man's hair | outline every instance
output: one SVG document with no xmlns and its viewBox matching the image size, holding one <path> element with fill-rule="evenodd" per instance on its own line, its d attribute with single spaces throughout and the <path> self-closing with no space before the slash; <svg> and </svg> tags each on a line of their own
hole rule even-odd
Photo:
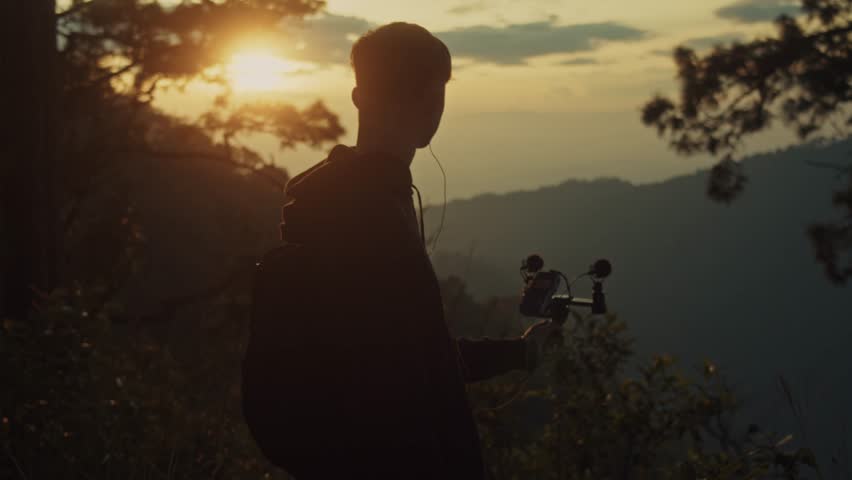
<svg viewBox="0 0 852 480">
<path fill-rule="evenodd" d="M 388 97 L 402 97 L 418 93 L 431 84 L 438 82 L 447 82 L 451 77 L 451 59 L 449 50 L 443 42 L 419 25 L 402 22 L 394 22 L 372 30 L 366 33 L 355 42 L 351 51 L 351 63 L 355 72 L 356 84 L 359 88 Z"/>
</svg>

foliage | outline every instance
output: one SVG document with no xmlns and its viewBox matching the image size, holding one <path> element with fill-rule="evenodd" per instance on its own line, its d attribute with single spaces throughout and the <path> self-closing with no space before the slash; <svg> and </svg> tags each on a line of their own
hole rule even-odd
<svg viewBox="0 0 852 480">
<path fill-rule="evenodd" d="M 780 437 L 763 431 L 757 425 L 734 422 L 741 405 L 716 365 L 706 360 L 693 379 L 678 368 L 674 357 L 664 354 L 653 355 L 649 362 L 636 360 L 626 324 L 612 315 L 591 315 L 584 317 L 573 312 L 562 339 L 533 375 L 518 371 L 468 386 L 468 393 L 480 431 L 487 463 L 497 479 L 664 479 L 805 478 L 806 473 L 818 473 L 815 456 L 809 448 L 791 448 L 792 436 Z M 460 278 L 451 276 L 441 282 L 448 325 L 454 335 L 513 337 L 523 330 L 516 297 L 493 297 L 484 305 L 472 300 Z M 626 372 L 633 365 L 636 372 Z"/>
<path fill-rule="evenodd" d="M 60 289 L 41 300 L 38 313 L 25 322 L 6 319 L 0 332 L 0 380 L 6 388 L 0 398 L 0 440 L 5 458 L 0 463 L 0 475 L 12 478 L 288 478 L 261 457 L 246 429 L 239 410 L 239 361 L 245 345 L 248 303 L 246 278 L 206 299 L 202 311 L 184 311 L 166 323 L 124 321 L 123 307 L 115 302 L 102 303 L 104 287 Z M 751 425 L 745 438 L 737 438 L 730 419 L 738 403 L 713 364 L 705 363 L 702 381 L 691 381 L 674 369 L 671 356 L 657 355 L 633 377 L 623 373 L 632 355 L 624 324 L 613 317 L 577 317 L 566 328 L 563 345 L 551 353 L 537 377 L 519 385 L 519 372 L 469 386 L 469 394 L 481 432 L 487 463 L 499 478 L 710 478 L 800 478 L 797 471 L 815 463 L 809 450 L 785 450 L 780 440 Z M 493 299 L 489 307 L 478 305 L 463 293 L 457 303 L 468 307 L 448 311 L 448 321 L 462 331 L 486 320 L 467 316 L 471 309 L 506 319 L 516 307 L 507 299 Z M 507 327 L 489 322 L 483 331 L 494 336 Z M 443 292 L 459 287 L 459 279 L 448 279 L 441 282 Z"/>
<path fill-rule="evenodd" d="M 224 65 L 242 41 L 278 32 L 282 20 L 312 14 L 325 5 L 320 0 L 268 0 L 182 1 L 170 6 L 144 0 L 75 0 L 46 20 L 56 33 L 55 51 L 45 52 L 44 68 L 55 74 L 37 95 L 48 100 L 44 117 L 52 120 L 31 134 L 38 146 L 37 171 L 26 172 L 27 161 L 7 162 L 2 166 L 10 171 L 4 186 L 12 200 L 39 190 L 32 213 L 5 201 L 3 207 L 21 217 L 22 224 L 48 226 L 13 229 L 9 245 L 36 243 L 41 246 L 21 261 L 29 263 L 8 274 L 9 284 L 23 282 L 24 293 L 31 282 L 44 291 L 83 279 L 81 273 L 60 259 L 85 257 L 71 237 L 92 236 L 100 233 L 83 231 L 100 221 L 112 221 L 124 217 L 123 209 L 132 208 L 127 198 L 121 198 L 121 180 L 130 164 L 142 157 L 179 161 L 208 161 L 228 164 L 235 169 L 259 174 L 275 181 L 282 174 L 271 159 L 265 159 L 242 142 L 246 134 L 268 134 L 277 138 L 282 149 L 302 145 L 317 146 L 337 140 L 344 132 L 337 116 L 320 101 L 302 108 L 279 102 L 233 104 Z M 183 89 L 196 79 L 219 87 L 219 97 L 197 121 L 176 118 L 154 110 L 153 101 L 167 89 Z M 116 216 L 106 220 L 105 212 L 116 209 Z M 44 279 L 33 272 L 52 272 Z M 22 311 L 3 304 L 4 311 Z M 52 31 L 42 24 L 31 28 Z"/>
<path fill-rule="evenodd" d="M 717 47 L 710 53 L 699 57 L 692 49 L 682 46 L 675 49 L 674 54 L 680 85 L 680 103 L 661 96 L 653 98 L 643 108 L 642 121 L 670 139 L 670 145 L 679 153 L 687 155 L 703 152 L 721 156 L 720 162 L 712 169 L 707 191 L 710 197 L 728 203 L 744 189 L 747 179 L 735 157 L 744 137 L 768 128 L 777 117 L 794 129 L 802 140 L 830 126 L 835 137 L 844 138 L 850 134 L 852 118 L 846 110 L 852 98 L 852 0 L 802 0 L 802 7 L 805 17 L 798 20 L 782 15 L 776 20 L 777 36 Z M 828 277 L 838 284 L 852 277 L 852 262 L 845 264 L 843 255 L 852 251 L 852 165 L 829 165 L 813 162 L 819 166 L 832 168 L 849 177 L 848 189 L 834 193 L 833 203 L 846 211 L 843 219 L 833 224 L 818 224 L 809 229 L 818 260 L 824 264 Z"/>
<path fill-rule="evenodd" d="M 556 479 L 610 479 L 623 478 L 662 479 L 803 478 L 803 470 L 815 471 L 816 463 L 813 453 L 805 448 L 792 451 L 782 448 L 792 437 L 778 438 L 750 425 L 742 435 L 734 434 L 736 428 L 732 420 L 739 403 L 712 362 L 704 363 L 701 380 L 692 380 L 676 369 L 674 359 L 667 355 L 657 355 L 640 366 L 635 376 L 623 373 L 632 354 L 625 324 L 611 316 L 575 316 L 573 325 L 566 327 L 564 341 L 543 367 L 547 375 L 532 389 L 517 397 L 522 403 L 498 403 L 506 399 L 506 379 L 475 385 L 471 389 L 488 459 L 498 479 L 523 478 Z M 528 411 L 546 406 L 549 415 L 537 429 L 529 429 Z"/>
<path fill-rule="evenodd" d="M 156 286 L 140 284 L 137 278 L 156 249 L 177 247 L 172 257 L 188 254 L 186 245 L 167 245 L 150 228 L 165 211 L 151 212 L 145 201 L 164 190 L 159 183 L 222 180 L 238 192 L 252 186 L 239 173 L 251 173 L 281 190 L 289 175 L 239 142 L 242 134 L 265 133 L 276 136 L 284 149 L 303 144 L 317 146 L 337 139 L 344 132 L 336 116 L 319 101 L 302 109 L 283 104 L 232 105 L 223 66 L 235 44 L 248 36 L 274 32 L 282 19 L 315 13 L 324 3 L 316 0 L 264 0 L 184 1 L 170 7 L 143 0 L 76 0 L 50 18 L 57 36 L 56 49 L 44 61 L 56 73 L 51 91 L 38 93 L 53 102 L 56 130 L 38 131 L 39 142 L 51 142 L 61 161 L 39 158 L 38 176 L 10 175 L 34 183 L 4 184 L 11 195 L 41 191 L 33 200 L 45 205 L 24 222 L 7 232 L 27 240 L 55 233 L 58 237 L 38 240 L 57 252 L 27 259 L 29 272 L 42 270 L 51 257 L 60 259 L 57 276 L 35 287 L 37 309 L 25 316 L 2 317 L 0 333 L 0 430 L 0 478 L 238 478 L 279 477 L 255 450 L 238 410 L 238 372 L 245 334 L 246 291 L 244 258 L 208 259 L 218 270 L 239 264 L 224 282 L 187 286 L 194 292 L 167 299 L 155 312 L 127 311 L 121 303 L 127 293 L 145 294 Z M 151 107 L 156 96 L 168 88 L 184 88 L 195 78 L 218 84 L 222 93 L 209 112 L 195 123 L 167 115 Z M 151 171 L 172 174 L 186 165 L 191 174 L 176 178 L 161 175 L 144 195 L 139 195 L 139 173 Z M 28 282 L 30 273 L 18 270 L 3 279 Z M 58 226 L 25 233 L 28 223 Z M 211 216 L 208 212 L 187 212 L 181 214 Z M 3 168 L 18 168 L 9 161 Z"/>
<path fill-rule="evenodd" d="M 201 331 L 204 341 L 161 338 L 148 326 L 115 324 L 121 309 L 118 304 L 98 305 L 103 293 L 80 288 L 56 291 L 43 301 L 39 313 L 26 322 L 5 319 L 0 336 L 1 377 L 5 390 L 0 400 L 2 458 L 0 469 L 1 478 L 116 478 L 257 478 L 286 477 L 263 460 L 247 431 L 239 411 L 239 361 L 246 338 L 245 323 L 246 298 L 222 297 L 224 318 Z"/>
<path fill-rule="evenodd" d="M 273 33 L 282 19 L 313 13 L 325 4 L 317 0 L 181 2 L 172 7 L 139 0 L 96 0 L 87 2 L 76 1 L 66 10 L 57 14 L 59 54 L 61 130 L 57 137 L 67 140 L 60 146 L 64 159 L 55 175 L 64 179 L 59 204 L 70 205 L 61 221 L 66 229 L 73 228 L 81 202 L 116 175 L 135 156 L 163 157 L 177 161 L 195 158 L 230 163 L 236 168 L 252 171 L 268 170 L 274 166 L 237 140 L 242 133 L 268 133 L 276 136 L 284 148 L 305 144 L 316 146 L 338 139 L 343 132 L 337 117 L 319 101 L 301 110 L 288 104 L 270 103 L 230 106 L 229 85 L 222 66 L 238 43 L 247 37 Z M 199 78 L 220 85 L 223 94 L 195 126 L 151 110 L 150 104 L 165 88 L 183 88 L 191 81 Z"/>
</svg>

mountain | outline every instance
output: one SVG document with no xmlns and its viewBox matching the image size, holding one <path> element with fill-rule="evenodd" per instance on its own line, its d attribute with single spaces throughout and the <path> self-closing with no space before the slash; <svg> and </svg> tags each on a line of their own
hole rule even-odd
<svg viewBox="0 0 852 480">
<path fill-rule="evenodd" d="M 832 171 L 807 164 L 808 159 L 848 164 L 852 140 L 833 143 L 813 143 L 747 158 L 742 162 L 749 180 L 743 195 L 729 205 L 712 202 L 705 194 L 707 171 L 701 171 L 654 184 L 634 185 L 620 180 L 566 181 L 557 185 L 499 195 L 489 194 L 449 203 L 433 262 L 439 276 L 458 275 L 464 278 L 469 291 L 480 300 L 497 295 L 518 295 L 522 286 L 517 270 L 525 256 L 537 252 L 545 259 L 545 269 L 561 270 L 571 279 L 600 257 L 611 259 L 615 271 L 605 284 L 609 308 L 628 323 L 640 356 L 655 352 L 673 353 L 686 368 L 712 358 L 742 394 L 749 419 L 801 435 L 778 388 L 778 375 L 785 375 L 806 414 L 805 435 L 819 452 L 826 453 L 838 446 L 842 422 L 850 420 L 852 392 L 852 287 L 833 287 L 817 263 L 805 230 L 813 222 L 835 219 L 840 213 L 831 207 L 831 191 L 843 181 Z M 440 208 L 429 208 L 425 214 L 426 225 L 437 226 L 440 220 Z M 580 280 L 573 289 L 577 296 L 590 296 L 590 283 Z"/>
</svg>

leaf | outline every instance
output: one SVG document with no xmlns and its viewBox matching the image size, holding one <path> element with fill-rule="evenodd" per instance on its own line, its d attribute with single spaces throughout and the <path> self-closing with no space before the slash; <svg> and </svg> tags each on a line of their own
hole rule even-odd
<svg viewBox="0 0 852 480">
<path fill-rule="evenodd" d="M 788 443 L 793 440 L 793 436 L 792 434 L 788 434 L 780 440 L 775 444 L 775 447 L 779 447 L 784 445 Z"/>
<path fill-rule="evenodd" d="M 715 364 L 708 360 L 704 360 L 704 374 L 706 378 L 709 378 L 715 376 L 717 372 L 717 368 Z"/>
<path fill-rule="evenodd" d="M 810 449 L 806 448 L 800 448 L 795 455 L 797 460 L 801 463 L 805 465 L 809 466 L 813 468 L 817 468 L 817 464 L 816 459 L 814 452 Z"/>
</svg>

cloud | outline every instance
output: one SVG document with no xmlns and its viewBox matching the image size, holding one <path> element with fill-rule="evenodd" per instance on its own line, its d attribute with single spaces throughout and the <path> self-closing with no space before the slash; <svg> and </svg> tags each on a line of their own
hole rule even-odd
<svg viewBox="0 0 852 480">
<path fill-rule="evenodd" d="M 597 59 L 590 57 L 580 57 L 576 58 L 570 59 L 558 63 L 558 65 L 570 66 L 587 65 L 593 65 L 601 63 Z"/>
<path fill-rule="evenodd" d="M 782 14 L 793 15 L 801 13 L 801 9 L 798 4 L 800 2 L 793 0 L 738 0 L 736 3 L 719 9 L 715 12 L 718 17 L 744 23 L 754 23 L 773 20 Z"/>
<path fill-rule="evenodd" d="M 721 44 L 729 44 L 735 41 L 739 41 L 745 38 L 741 33 L 726 33 L 712 36 L 692 38 L 687 40 L 682 43 L 685 46 L 698 50 L 702 50 L 711 48 Z"/>
<path fill-rule="evenodd" d="M 726 45 L 736 41 L 741 41 L 746 37 L 742 34 L 737 32 L 732 32 L 711 36 L 691 38 L 680 42 L 677 46 L 683 46 L 691 48 L 699 52 L 715 47 L 717 45 Z M 654 49 L 650 53 L 657 56 L 672 57 L 675 48 L 669 49 Z"/>
<path fill-rule="evenodd" d="M 351 47 L 355 39 L 377 25 L 362 18 L 329 14 L 302 21 L 295 20 L 287 22 L 282 25 L 285 39 L 284 52 L 289 59 L 311 62 L 324 66 L 335 64 L 348 64 Z"/>
<path fill-rule="evenodd" d="M 557 26 L 555 16 L 546 21 L 502 26 L 472 26 L 434 33 L 446 43 L 454 57 L 504 65 L 522 64 L 532 57 L 545 54 L 587 52 L 597 49 L 603 41 L 634 41 L 645 37 L 644 31 L 613 22 Z M 295 20 L 282 23 L 283 41 L 281 46 L 282 54 L 292 60 L 310 62 L 322 67 L 339 64 L 348 64 L 351 47 L 356 38 L 378 25 L 359 17 L 327 14 L 301 21 Z M 587 65 L 593 63 L 593 59 L 581 58 L 566 61 L 565 65 Z"/>
<path fill-rule="evenodd" d="M 470 13 L 475 12 L 481 11 L 486 9 L 487 5 L 485 1 L 478 1 L 476 2 L 472 2 L 461 4 L 447 10 L 447 14 L 458 15 L 462 15 Z"/>
<path fill-rule="evenodd" d="M 633 41 L 643 38 L 646 32 L 615 22 L 568 25 L 556 25 L 556 17 L 551 17 L 548 21 L 510 25 L 499 27 L 482 25 L 467 27 L 436 33 L 448 46 L 453 56 L 468 57 L 478 61 L 505 65 L 522 64 L 532 57 L 548 54 L 593 51 L 604 41 Z"/>
</svg>

